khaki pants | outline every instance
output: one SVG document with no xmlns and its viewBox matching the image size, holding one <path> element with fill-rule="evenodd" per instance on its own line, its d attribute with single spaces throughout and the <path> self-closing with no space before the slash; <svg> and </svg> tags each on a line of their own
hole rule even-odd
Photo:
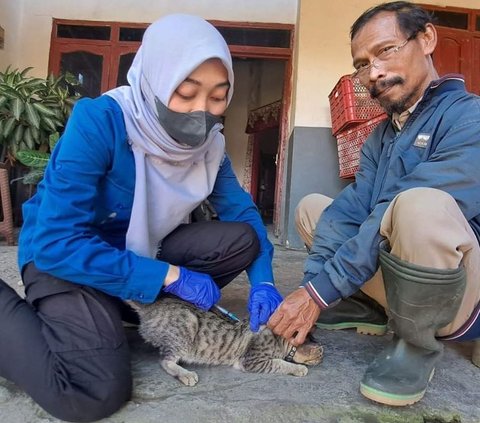
<svg viewBox="0 0 480 423">
<path fill-rule="evenodd" d="M 480 249 L 478 241 L 455 201 L 450 195 L 442 191 L 430 188 L 414 188 L 399 194 L 392 202 L 381 221 L 380 232 L 390 243 L 391 253 L 401 259 L 413 264 L 440 269 L 457 269 L 462 263 L 466 270 L 467 276 L 466 290 L 459 310 L 454 320 L 448 325 L 438 331 L 437 336 L 446 336 L 455 332 L 467 321 L 480 299 Z M 311 247 L 316 225 L 323 211 L 333 200 L 321 194 L 310 194 L 302 199 L 296 209 L 296 227 L 307 247 Z M 380 268 L 373 277 L 362 286 L 361 290 L 387 308 L 385 290 Z"/>
</svg>

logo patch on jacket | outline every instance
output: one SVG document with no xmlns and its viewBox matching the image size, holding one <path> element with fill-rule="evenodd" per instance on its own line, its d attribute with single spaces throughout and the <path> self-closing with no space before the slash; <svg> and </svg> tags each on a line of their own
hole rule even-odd
<svg viewBox="0 0 480 423">
<path fill-rule="evenodd" d="M 428 142 L 431 136 L 429 135 L 431 134 L 423 133 L 419 133 L 416 138 L 414 144 L 414 146 L 421 148 L 426 148 L 428 144 Z"/>
</svg>

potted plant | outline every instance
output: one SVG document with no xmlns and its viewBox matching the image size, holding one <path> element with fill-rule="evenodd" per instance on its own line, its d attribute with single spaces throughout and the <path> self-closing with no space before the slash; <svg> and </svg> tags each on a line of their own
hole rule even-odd
<svg viewBox="0 0 480 423">
<path fill-rule="evenodd" d="M 46 78 L 31 77 L 26 74 L 33 68 L 27 68 L 22 71 L 8 67 L 4 72 L 0 72 L 0 163 L 6 162 L 10 169 L 10 176 L 11 182 L 20 180 L 29 185 L 23 189 L 16 185 L 12 186 L 11 194 L 14 213 L 14 219 L 17 225 L 21 223 L 21 204 L 31 196 L 34 191 L 36 183 L 43 177 L 43 171 L 49 158 L 50 153 L 64 126 L 71 112 L 74 102 L 79 98 L 74 89 L 78 83 L 71 73 L 59 76 L 50 75 Z"/>
<path fill-rule="evenodd" d="M 78 96 L 71 93 L 74 86 L 79 84 L 72 75 L 68 74 L 57 77 L 51 75 L 44 79 L 26 76 L 31 67 L 21 71 L 8 67 L 5 72 L 0 72 L 0 142 L 2 146 L 0 161 L 8 161 L 14 164 L 18 151 L 24 150 L 34 150 L 42 152 L 48 152 L 50 148 L 49 140 L 51 134 L 61 131 L 70 114 L 74 103 Z"/>
</svg>

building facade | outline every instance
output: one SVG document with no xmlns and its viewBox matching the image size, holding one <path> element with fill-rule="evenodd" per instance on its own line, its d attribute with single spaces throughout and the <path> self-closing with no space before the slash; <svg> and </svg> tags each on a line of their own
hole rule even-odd
<svg viewBox="0 0 480 423">
<path fill-rule="evenodd" d="M 203 0 L 189 0 L 173 2 L 165 0 L 117 0 L 72 2 L 63 0 L 0 0 L 0 71 L 10 65 L 15 68 L 33 67 L 30 75 L 44 77 L 51 71 L 72 70 L 84 83 L 85 95 L 97 95 L 109 88 L 125 83 L 126 70 L 140 42 L 143 29 L 153 20 L 170 13 L 190 13 L 204 17 L 222 30 L 232 50 L 236 80 L 234 98 L 225 117 L 225 130 L 227 149 L 240 182 L 251 192 L 267 224 L 272 224 L 278 243 L 293 248 L 303 248 L 294 228 L 293 215 L 296 204 L 306 193 L 319 192 L 333 197 L 352 180 L 339 179 L 336 139 L 332 136 L 328 95 L 340 77 L 352 71 L 349 41 L 349 27 L 365 9 L 379 3 L 373 0 L 344 0 L 341 4 L 324 0 Z M 480 42 L 480 13 L 478 0 L 426 0 L 420 2 L 440 12 L 448 11 L 439 48 L 449 57 L 457 54 L 459 68 L 448 69 L 453 63 L 444 63 L 441 55 L 434 59 L 446 71 L 467 72 L 471 89 L 478 93 L 480 86 Z M 466 62 L 471 64 L 467 70 L 460 66 Z"/>
</svg>

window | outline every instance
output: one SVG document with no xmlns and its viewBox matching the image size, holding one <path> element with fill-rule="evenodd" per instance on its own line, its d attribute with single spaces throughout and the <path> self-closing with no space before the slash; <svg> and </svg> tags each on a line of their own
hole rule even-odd
<svg viewBox="0 0 480 423">
<path fill-rule="evenodd" d="M 56 74 L 70 72 L 75 75 L 81 84 L 79 90 L 83 96 L 95 97 L 108 90 L 120 85 L 127 84 L 126 75 L 135 54 L 141 42 L 147 24 L 129 24 L 109 22 L 93 22 L 54 20 L 53 26 L 49 67 L 49 71 Z"/>
<path fill-rule="evenodd" d="M 71 25 L 61 24 L 57 26 L 57 37 L 62 38 L 90 39 L 99 40 L 109 40 L 111 35 L 111 31 L 110 27 L 106 26 L 80 25 Z"/>
<path fill-rule="evenodd" d="M 127 73 L 136 52 L 140 45 L 143 35 L 148 24 L 105 22 L 75 21 L 54 19 L 51 44 L 49 71 L 57 74 L 69 71 L 77 77 L 81 84 L 80 92 L 86 96 L 95 97 L 108 90 L 120 85 L 128 84 Z M 270 24 L 262 23 L 258 24 L 235 22 L 212 21 L 229 45 L 232 55 L 239 57 L 266 57 L 284 59 L 289 60 L 292 54 L 293 36 L 293 26 L 285 24 Z"/>
<path fill-rule="evenodd" d="M 446 11 L 432 10 L 433 13 L 436 19 L 436 25 L 441 26 L 460 29 L 468 29 L 468 13 L 463 13 Z"/>
</svg>

